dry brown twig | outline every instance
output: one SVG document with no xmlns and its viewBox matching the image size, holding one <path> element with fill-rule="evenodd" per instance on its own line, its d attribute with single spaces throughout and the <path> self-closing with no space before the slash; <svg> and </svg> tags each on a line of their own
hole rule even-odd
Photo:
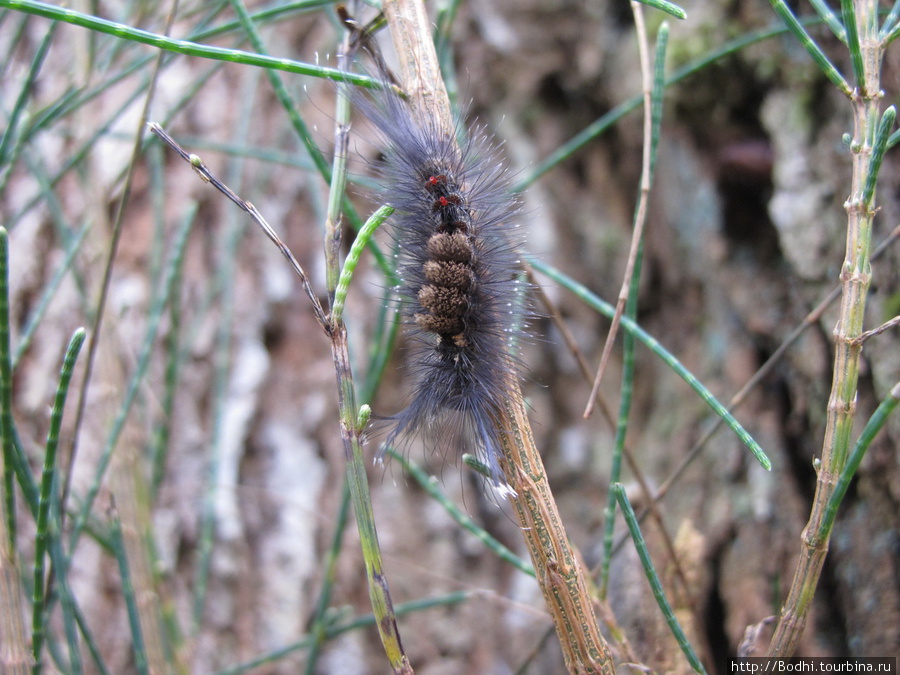
<svg viewBox="0 0 900 675">
<path fill-rule="evenodd" d="M 510 497 L 526 540 L 538 580 L 558 634 L 567 666 L 571 673 L 614 673 L 615 669 L 608 646 L 600 633 L 584 571 L 568 539 L 548 483 L 545 469 L 534 442 L 521 393 L 516 382 L 512 388 L 514 399 L 507 402 L 505 418 L 496 420 L 496 433 L 504 453 L 501 464 L 507 483 L 514 492 Z M 454 127 L 447 96 L 430 33 L 430 26 L 421 0 L 393 0 L 384 3 L 384 10 L 399 59 L 404 87 L 417 114 L 433 119 L 451 136 Z"/>
</svg>

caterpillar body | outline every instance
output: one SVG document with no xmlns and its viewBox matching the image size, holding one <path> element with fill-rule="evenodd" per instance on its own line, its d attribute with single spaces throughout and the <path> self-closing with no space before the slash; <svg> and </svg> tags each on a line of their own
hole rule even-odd
<svg viewBox="0 0 900 675">
<path fill-rule="evenodd" d="M 518 203 L 509 190 L 506 167 L 482 129 L 477 129 L 458 145 L 435 120 L 422 119 L 396 94 L 382 93 L 374 102 L 364 101 L 362 109 L 387 142 L 380 170 L 382 199 L 396 209 L 389 225 L 395 246 L 402 314 L 411 327 L 413 342 L 409 367 L 416 381 L 408 407 L 386 420 L 392 426 L 382 447 L 401 446 L 422 432 L 444 447 L 458 439 L 489 469 L 494 485 L 502 485 L 498 431 L 504 405 L 517 385 L 520 367 L 513 347 L 522 329 L 523 285 L 520 278 Z"/>
</svg>

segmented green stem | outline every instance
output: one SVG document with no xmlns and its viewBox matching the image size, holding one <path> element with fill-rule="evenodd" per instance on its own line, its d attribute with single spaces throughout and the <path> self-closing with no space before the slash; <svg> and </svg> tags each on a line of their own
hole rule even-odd
<svg viewBox="0 0 900 675">
<path fill-rule="evenodd" d="M 16 518 L 14 456 L 12 404 L 12 370 L 10 354 L 9 257 L 9 245 L 8 234 L 5 228 L 0 227 L 0 437 L 2 444 L 3 468 L 3 516 L 5 520 L 6 540 L 0 543 L 12 556 L 15 550 L 16 532 Z"/>
<path fill-rule="evenodd" d="M 663 361 L 694 390 L 697 395 L 714 411 L 737 436 L 766 470 L 771 470 L 771 462 L 761 447 L 743 427 L 697 378 L 679 362 L 677 358 L 669 352 L 654 338 L 628 317 L 623 316 L 621 321 L 623 330 L 631 333 Z M 593 308 L 608 318 L 612 316 L 615 310 L 613 306 L 601 299 L 583 285 L 551 266 L 533 257 L 526 257 L 526 262 L 535 270 L 547 276 L 572 292 Z"/>
<path fill-rule="evenodd" d="M 126 605 L 134 656 L 135 668 L 140 675 L 149 675 L 147 653 L 143 637 L 143 633 L 137 601 L 122 530 L 122 525 L 118 516 L 113 508 L 112 527 L 112 538 L 115 556 L 119 567 L 123 595 Z"/>
<path fill-rule="evenodd" d="M 860 43 L 859 33 L 857 28 L 856 15 L 854 0 L 841 0 L 841 16 L 846 32 L 846 42 L 851 58 L 851 63 L 856 83 L 860 85 L 864 83 L 865 75 Z"/>
<path fill-rule="evenodd" d="M 135 371 L 125 391 L 120 409 L 114 421 L 95 472 L 95 478 L 85 496 L 77 515 L 70 537 L 70 545 L 74 548 L 89 518 L 96 498 L 132 406 L 137 396 L 151 361 L 159 327 L 166 307 L 174 291 L 176 281 L 183 263 L 188 236 L 192 228 L 198 205 L 193 204 L 187 210 L 175 239 L 174 254 L 165 274 L 160 292 L 150 309 L 144 340 L 138 356 Z"/>
<path fill-rule="evenodd" d="M 856 403 L 860 353 L 866 298 L 871 276 L 870 256 L 872 225 L 875 212 L 873 171 L 877 169 L 889 136 L 895 113 L 891 112 L 880 118 L 880 68 L 884 44 L 879 36 L 876 0 L 858 0 L 851 9 L 844 8 L 845 24 L 851 12 L 857 28 L 862 72 L 854 65 L 858 85 L 850 97 L 854 128 L 850 145 L 852 156 L 851 192 L 845 206 L 848 216 L 846 253 L 841 272 L 842 295 L 839 320 L 834 332 L 835 352 L 831 393 L 828 401 L 825 434 L 821 458 L 816 462 L 817 482 L 810 518 L 801 535 L 801 551 L 791 586 L 768 650 L 770 656 L 790 656 L 795 652 L 804 628 L 829 546 L 826 523 L 832 498 L 838 482 L 846 467 Z M 852 42 L 852 28 L 848 26 L 848 41 Z M 851 57 L 856 61 L 855 49 L 851 46 Z"/>
<path fill-rule="evenodd" d="M 167 51 L 189 56 L 193 56 L 330 79 L 342 81 L 369 88 L 381 86 L 379 82 L 369 77 L 340 71 L 335 69 L 233 49 L 214 47 L 193 42 L 175 39 L 99 18 L 94 16 L 32 0 L 0 0 L 0 8 L 7 8 L 75 25 L 123 39 L 149 45 Z"/>
<path fill-rule="evenodd" d="M 382 206 L 374 213 L 369 218 L 357 235 L 341 269 L 334 295 L 334 302 L 332 310 L 332 321 L 342 321 L 344 306 L 350 283 L 362 253 L 368 245 L 369 241 L 377 229 L 394 211 L 393 207 L 387 206 Z"/>
<path fill-rule="evenodd" d="M 349 478 L 345 475 L 342 485 L 340 505 L 338 510 L 331 541 L 323 567 L 322 584 L 310 625 L 309 633 L 311 642 L 305 668 L 306 675 L 315 675 L 318 656 L 322 646 L 325 642 L 329 623 L 327 614 L 331 600 L 337 569 L 337 565 L 342 547 L 343 534 L 346 529 L 349 517 L 351 499 L 349 483 Z"/>
<path fill-rule="evenodd" d="M 900 383 L 897 383 L 892 389 L 872 415 L 858 438 L 836 485 L 828 501 L 819 531 L 819 539 L 826 539 L 830 536 L 836 514 L 849 486 L 865 455 L 874 438 L 887 421 L 888 417 L 897 407 L 900 402 Z"/>
<path fill-rule="evenodd" d="M 274 663 L 297 651 L 308 649 L 314 640 L 314 636 L 310 636 L 291 644 L 239 665 L 218 672 L 214 675 L 240 675 L 253 672 L 261 666 Z M 395 608 L 396 615 L 400 616 L 437 608 L 448 607 L 464 602 L 472 597 L 472 593 L 463 591 L 452 593 L 442 596 L 398 604 Z M 345 633 L 363 628 L 370 628 L 378 622 L 378 618 L 372 613 L 349 620 L 330 624 L 324 629 L 324 638 L 329 641 Z"/>
<path fill-rule="evenodd" d="M 10 352 L 8 257 L 9 249 L 8 234 L 5 228 L 0 227 L 0 442 L 2 442 L 3 478 L 1 487 L 3 512 L 0 516 L 0 632 L 4 651 L 0 653 L 0 669 L 5 669 L 13 675 L 27 674 L 30 660 L 25 629 L 20 606 L 19 573 L 15 545 L 15 465 L 19 463 L 22 470 L 30 477 L 27 464 L 19 462 L 15 456 L 12 422 L 12 392 Z"/>
<path fill-rule="evenodd" d="M 673 611 L 671 606 L 666 597 L 662 585 L 656 572 L 643 537 L 635 514 L 622 485 L 617 483 L 612 489 L 621 509 L 649 584 L 656 600 L 678 644 L 691 666 L 696 672 L 705 674 L 705 669 L 690 644 Z"/>
<path fill-rule="evenodd" d="M 419 466 L 407 460 L 404 456 L 393 449 L 389 449 L 387 453 L 393 460 L 399 462 L 405 471 L 410 474 L 429 496 L 442 506 L 454 521 L 481 541 L 490 550 L 501 559 L 528 575 L 534 577 L 535 573 L 533 566 L 511 551 L 459 509 L 455 503 L 443 492 L 439 486 L 437 478 L 430 476 Z M 486 478 L 491 479 L 490 469 L 485 466 L 483 474 Z"/>
<path fill-rule="evenodd" d="M 56 292 L 66 275 L 70 272 L 76 256 L 90 228 L 90 224 L 85 224 L 69 243 L 66 255 L 53 277 L 42 290 L 40 298 L 30 316 L 25 329 L 21 332 L 14 352 L 12 356 L 12 368 L 14 371 L 19 362 L 30 346 L 35 332 L 55 296 Z"/>
<path fill-rule="evenodd" d="M 600 117 L 533 167 L 522 179 L 512 185 L 511 191 L 517 193 L 523 191 L 542 176 L 570 157 L 608 129 L 626 115 L 640 106 L 642 101 L 642 95 L 636 95 L 624 101 Z M 711 64 L 748 46 L 789 32 L 789 28 L 780 25 L 747 33 L 730 41 L 674 71 L 665 81 L 666 87 L 676 83 L 705 68 Z M 795 19 L 800 27 L 822 22 L 814 17 L 799 20 Z"/>
<path fill-rule="evenodd" d="M 862 202 L 868 208 L 872 208 L 874 198 L 876 181 L 891 134 L 897 113 L 895 106 L 891 106 L 884 111 L 876 133 L 871 156 L 868 164 L 866 180 L 862 196 Z"/>
<path fill-rule="evenodd" d="M 334 172 L 330 181 L 330 192 L 325 226 L 326 276 L 329 293 L 334 293 L 333 306 L 328 327 L 337 382 L 341 435 L 345 451 L 347 480 L 362 548 L 371 605 L 377 619 L 378 632 L 387 657 L 395 673 L 407 675 L 414 672 L 404 651 L 381 555 L 362 447 L 362 437 L 370 411 L 367 405 L 359 408 L 350 360 L 346 326 L 343 320 L 343 309 L 352 276 L 363 250 L 370 241 L 375 230 L 394 209 L 382 207 L 361 228 L 342 269 L 338 268 L 342 226 L 341 204 L 345 203 L 346 165 L 350 109 L 346 92 L 340 92 L 336 108 L 336 119 Z M 344 38 L 341 60 L 346 58 L 350 37 L 348 33 Z"/>
<path fill-rule="evenodd" d="M 662 11 L 678 19 L 686 19 L 687 15 L 684 9 L 679 6 L 665 0 L 637 0 L 638 2 Z"/>
<path fill-rule="evenodd" d="M 8 116 L 6 127 L 0 139 L 0 192 L 5 192 L 7 184 L 18 151 L 13 145 L 21 143 L 22 138 L 17 132 L 18 125 L 23 116 L 27 102 L 33 94 L 35 82 L 51 45 L 57 24 L 53 24 L 50 28 L 39 46 L 31 65 L 28 75 Z"/>
<path fill-rule="evenodd" d="M 824 0 L 810 0 L 810 3 L 825 23 L 836 37 L 843 42 L 847 43 L 847 33 L 837 16 Z"/>
<path fill-rule="evenodd" d="M 885 46 L 890 43 L 892 39 L 896 37 L 898 28 L 900 28 L 897 23 L 900 18 L 900 3 L 895 1 L 888 15 L 885 19 L 879 32 L 879 35 L 884 41 Z"/>
<path fill-rule="evenodd" d="M 332 325 L 332 353 L 335 366 L 339 399 L 341 437 L 344 444 L 347 464 L 347 474 L 362 547 L 369 589 L 370 601 L 378 621 L 377 625 L 382 644 L 395 673 L 407 675 L 413 672 L 402 645 L 387 581 L 384 571 L 376 529 L 361 440 L 362 430 L 358 426 L 356 397 L 349 357 L 346 328 L 342 321 Z"/>
<path fill-rule="evenodd" d="M 44 615 L 45 563 L 49 536 L 51 505 L 59 499 L 54 489 L 58 478 L 56 461 L 63 413 L 76 361 L 86 336 L 85 328 L 79 328 L 74 333 L 66 350 L 51 414 L 46 444 L 41 484 L 39 508 L 36 527 L 34 574 L 32 628 L 32 652 L 34 660 L 33 672 L 38 673 L 41 669 L 41 658 L 46 620 Z"/>
<path fill-rule="evenodd" d="M 848 95 L 852 93 L 852 89 L 843 76 L 825 55 L 787 5 L 783 0 L 770 0 L 774 10 L 784 22 L 788 29 L 802 45 L 827 77 L 839 90 Z"/>
</svg>

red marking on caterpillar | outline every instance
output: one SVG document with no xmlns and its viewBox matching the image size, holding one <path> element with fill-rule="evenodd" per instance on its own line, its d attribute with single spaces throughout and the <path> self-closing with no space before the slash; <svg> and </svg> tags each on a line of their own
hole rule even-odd
<svg viewBox="0 0 900 675">
<path fill-rule="evenodd" d="M 523 283 L 520 279 L 518 203 L 510 194 L 505 164 L 499 160 L 483 129 L 475 129 L 460 147 L 434 120 L 418 118 L 404 101 L 391 93 L 380 93 L 374 100 L 356 99 L 386 141 L 385 159 L 381 167 L 381 198 L 396 209 L 389 226 L 396 245 L 401 311 L 413 331 L 414 346 L 407 359 L 416 384 L 407 408 L 383 420 L 393 425 L 382 447 L 404 445 L 422 432 L 445 448 L 457 438 L 489 468 L 494 485 L 502 485 L 498 423 L 503 417 L 504 402 L 511 397 L 520 371 L 513 345 L 522 333 Z"/>
</svg>

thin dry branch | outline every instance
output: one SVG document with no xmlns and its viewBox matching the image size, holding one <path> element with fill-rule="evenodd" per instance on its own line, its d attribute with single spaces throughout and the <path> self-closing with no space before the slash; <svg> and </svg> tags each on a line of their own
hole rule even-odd
<svg viewBox="0 0 900 675">
<path fill-rule="evenodd" d="M 514 398 L 506 403 L 505 418 L 496 420 L 496 435 L 505 453 L 501 465 L 507 482 L 514 492 L 509 497 L 515 509 L 531 555 L 537 577 L 555 625 L 568 669 L 573 673 L 614 673 L 615 669 L 609 649 L 599 630 L 583 569 L 567 537 L 548 483 L 545 469 L 534 442 L 521 393 L 517 385 L 510 387 Z M 445 87 L 441 77 L 426 15 L 421 0 L 392 0 L 384 3 L 384 8 L 399 57 L 406 90 L 419 114 L 435 120 L 452 136 L 453 123 Z"/>
<path fill-rule="evenodd" d="M 201 159 L 196 155 L 188 153 L 170 136 L 163 129 L 158 123 L 152 122 L 148 124 L 151 131 L 189 163 L 202 180 L 210 184 L 252 217 L 271 241 L 275 244 L 287 260 L 299 278 L 308 297 L 312 304 L 317 321 L 328 335 L 332 332 L 324 310 L 310 283 L 308 276 L 287 246 L 278 236 L 262 215 L 252 203 L 240 197 L 211 173 Z"/>
</svg>

